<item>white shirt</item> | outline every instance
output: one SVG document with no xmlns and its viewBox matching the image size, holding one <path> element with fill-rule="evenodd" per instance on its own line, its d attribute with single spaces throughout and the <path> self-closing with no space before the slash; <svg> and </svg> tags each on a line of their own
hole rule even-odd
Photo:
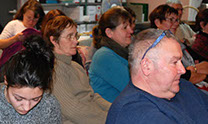
<svg viewBox="0 0 208 124">
<path fill-rule="evenodd" d="M 14 36 L 18 33 L 19 33 L 26 29 L 26 27 L 24 26 L 22 21 L 18 20 L 13 20 L 9 22 L 5 27 L 2 32 L 0 36 L 0 39 L 7 39 Z"/>
</svg>

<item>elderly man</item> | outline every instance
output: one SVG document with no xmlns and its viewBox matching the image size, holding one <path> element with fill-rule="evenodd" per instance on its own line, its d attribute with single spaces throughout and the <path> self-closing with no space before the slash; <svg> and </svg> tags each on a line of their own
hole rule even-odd
<svg viewBox="0 0 208 124">
<path fill-rule="evenodd" d="M 180 22 L 179 26 L 176 31 L 175 36 L 177 36 L 182 42 L 186 42 L 187 45 L 190 46 L 192 45 L 195 39 L 194 35 L 196 34 L 190 27 L 190 26 L 185 23 L 184 23 L 180 21 Z M 183 8 L 182 4 L 180 0 L 167 0 L 166 3 L 167 4 L 172 7 L 176 9 L 178 12 L 179 20 L 181 20 L 181 19 L 183 12 Z"/>
<path fill-rule="evenodd" d="M 165 124 L 208 124 L 208 96 L 195 87 L 193 84 L 187 81 L 180 78 L 181 74 L 185 74 L 185 70 L 181 62 L 182 52 L 179 44 L 173 36 L 167 31 L 162 32 L 161 30 L 153 29 L 148 29 L 139 33 L 133 41 L 130 47 L 130 53 L 129 60 L 131 76 L 131 82 L 127 86 L 116 99 L 113 103 L 109 111 L 107 119 L 106 124 Z"/>
</svg>

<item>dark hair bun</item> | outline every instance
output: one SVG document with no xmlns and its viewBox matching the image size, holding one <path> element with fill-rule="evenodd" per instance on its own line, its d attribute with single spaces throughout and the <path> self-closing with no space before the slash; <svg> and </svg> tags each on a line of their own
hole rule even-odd
<svg viewBox="0 0 208 124">
<path fill-rule="evenodd" d="M 37 59 L 41 60 L 45 60 L 49 62 L 51 64 L 49 65 L 54 65 L 54 55 L 51 48 L 47 46 L 46 42 L 43 40 L 42 36 L 38 34 L 33 34 L 35 35 L 31 35 L 27 36 L 23 44 L 23 45 L 25 48 L 26 49 L 22 50 L 31 56 L 35 57 Z"/>
</svg>

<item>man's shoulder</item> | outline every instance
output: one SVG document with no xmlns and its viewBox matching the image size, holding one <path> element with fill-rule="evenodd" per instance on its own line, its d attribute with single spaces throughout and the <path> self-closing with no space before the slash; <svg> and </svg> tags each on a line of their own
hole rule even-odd
<svg viewBox="0 0 208 124">
<path fill-rule="evenodd" d="M 129 89 L 125 89 L 126 91 L 125 93 L 125 91 L 115 100 L 110 108 L 107 119 L 107 124 L 110 123 L 112 124 L 117 123 L 121 123 L 119 122 L 125 123 L 129 122 L 130 123 L 138 123 L 142 121 L 148 120 L 150 119 L 144 119 L 151 115 L 153 116 L 156 113 L 161 113 L 157 106 L 157 104 L 154 104 L 154 102 L 141 92 L 135 93 L 130 93 L 132 89 L 130 87 Z"/>
<path fill-rule="evenodd" d="M 113 110 L 111 111 L 115 111 L 114 110 L 119 111 L 124 110 L 124 112 L 127 111 L 137 111 L 139 108 L 140 110 L 142 109 L 146 110 L 150 108 L 154 108 L 155 107 L 155 103 L 154 105 L 151 99 L 151 94 L 149 97 L 149 94 L 141 90 L 136 88 L 137 87 L 132 86 L 132 84 L 129 84 L 120 94 L 113 103 L 111 107 L 111 109 L 115 109 Z"/>
</svg>

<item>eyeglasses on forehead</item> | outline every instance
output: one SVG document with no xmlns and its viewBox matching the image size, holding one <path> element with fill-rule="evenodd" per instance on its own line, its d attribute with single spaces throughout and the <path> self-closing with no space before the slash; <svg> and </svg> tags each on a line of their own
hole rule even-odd
<svg viewBox="0 0 208 124">
<path fill-rule="evenodd" d="M 164 30 L 163 32 L 154 42 L 145 52 L 144 55 L 143 55 L 141 60 L 143 60 L 149 50 L 155 47 L 164 37 L 164 36 L 169 37 L 172 35 L 173 35 L 171 31 L 169 30 Z"/>
</svg>

